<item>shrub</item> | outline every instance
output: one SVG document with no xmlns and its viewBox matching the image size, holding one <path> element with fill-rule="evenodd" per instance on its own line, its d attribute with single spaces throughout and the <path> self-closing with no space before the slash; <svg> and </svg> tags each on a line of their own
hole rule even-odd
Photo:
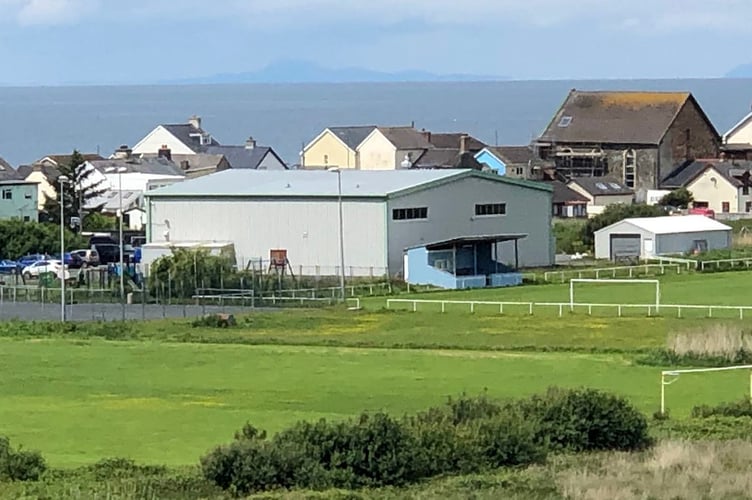
<svg viewBox="0 0 752 500">
<path fill-rule="evenodd" d="M 585 451 L 608 450 L 630 451 L 643 449 L 651 445 L 652 441 L 648 433 L 648 425 L 645 416 L 638 411 L 624 398 L 593 389 L 563 390 L 551 387 L 545 395 L 532 397 L 517 404 L 526 417 L 537 421 L 539 440 L 547 442 L 552 450 Z"/>
<path fill-rule="evenodd" d="M 167 473 L 167 468 L 163 466 L 139 465 L 130 459 L 120 458 L 107 458 L 99 461 L 93 465 L 87 467 L 86 471 L 92 474 L 98 480 L 102 481 L 117 478 L 143 477 L 152 476 L 160 476 Z"/>
<path fill-rule="evenodd" d="M 23 481 L 36 481 L 45 472 L 47 468 L 45 460 L 39 452 L 35 451 L 22 450 L 20 447 L 16 450 L 11 447 L 10 440 L 6 437 L 0 435 L 0 480 Z"/>
<path fill-rule="evenodd" d="M 706 405 L 696 406 L 692 409 L 691 415 L 695 418 L 706 418 L 714 416 L 729 417 L 752 417 L 752 401 L 749 397 L 745 397 L 740 400 L 734 402 L 722 403 L 716 406 L 710 406 Z"/>
<path fill-rule="evenodd" d="M 192 327 L 226 328 L 233 327 L 237 325 L 234 315 L 218 313 L 219 314 L 212 314 L 203 316 L 196 319 L 192 322 Z"/>
</svg>

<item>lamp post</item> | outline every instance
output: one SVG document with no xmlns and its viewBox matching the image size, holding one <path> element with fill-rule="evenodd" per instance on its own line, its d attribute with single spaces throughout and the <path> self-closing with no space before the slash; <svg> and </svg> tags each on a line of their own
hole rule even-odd
<svg viewBox="0 0 752 500">
<path fill-rule="evenodd" d="M 346 297 L 345 286 L 345 269 L 344 246 L 343 210 L 342 193 L 342 185 L 341 168 L 330 168 L 329 171 L 337 174 L 338 180 L 338 200 L 339 222 L 339 239 L 340 261 L 340 267 L 341 271 L 340 276 L 341 301 L 344 302 Z"/>
<path fill-rule="evenodd" d="M 104 172 L 111 173 L 117 172 L 118 176 L 118 185 L 119 207 L 118 213 L 119 225 L 119 283 L 121 307 L 121 318 L 124 323 L 126 314 L 125 307 L 124 267 L 123 220 L 122 189 L 122 173 L 128 170 L 124 167 L 107 167 Z"/>
<path fill-rule="evenodd" d="M 60 175 L 58 178 L 60 193 L 60 254 L 62 270 L 61 279 L 61 321 L 66 322 L 65 285 L 65 240 L 64 235 L 65 215 L 64 208 L 65 200 L 64 187 L 65 183 L 69 182 L 69 178 L 64 175 Z"/>
</svg>

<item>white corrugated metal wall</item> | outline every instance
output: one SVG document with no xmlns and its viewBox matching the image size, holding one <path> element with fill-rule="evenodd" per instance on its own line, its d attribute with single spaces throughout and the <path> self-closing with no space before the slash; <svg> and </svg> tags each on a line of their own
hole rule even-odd
<svg viewBox="0 0 752 500">
<path fill-rule="evenodd" d="M 176 199 L 153 198 L 151 207 L 152 242 L 164 241 L 163 235 L 168 228 L 164 221 L 169 221 L 169 236 L 171 241 L 234 241 L 239 266 L 245 266 L 252 258 L 268 261 L 270 249 L 286 249 L 294 272 L 306 275 L 336 275 L 339 271 L 339 246 L 338 205 L 337 200 L 286 200 Z M 385 214 L 385 203 L 379 200 L 371 201 L 344 201 L 345 266 L 347 275 L 355 276 L 385 275 L 387 264 Z"/>
</svg>

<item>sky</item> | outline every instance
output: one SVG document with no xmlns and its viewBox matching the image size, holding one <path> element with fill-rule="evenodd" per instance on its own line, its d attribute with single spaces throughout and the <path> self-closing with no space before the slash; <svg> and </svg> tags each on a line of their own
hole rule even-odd
<svg viewBox="0 0 752 500">
<path fill-rule="evenodd" d="M 687 78 L 721 77 L 736 66 L 752 62 L 747 49 L 752 40 L 747 21 L 752 18 L 752 1 L 748 0 L 0 0 L 0 57 L 5 63 L 0 85 L 54 85 L 74 83 L 147 83 L 217 74 L 251 72 L 280 60 L 307 60 L 330 68 L 358 67 L 382 71 L 420 70 L 443 74 L 456 73 L 496 75 L 514 79 Z"/>
</svg>

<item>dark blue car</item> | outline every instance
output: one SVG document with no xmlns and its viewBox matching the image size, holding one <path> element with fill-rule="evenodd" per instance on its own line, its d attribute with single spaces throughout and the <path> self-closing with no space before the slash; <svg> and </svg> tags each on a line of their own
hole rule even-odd
<svg viewBox="0 0 752 500">
<path fill-rule="evenodd" d="M 10 275 L 14 274 L 22 269 L 16 261 L 4 259 L 5 260 L 0 260 L 0 274 L 5 275 Z"/>
</svg>

